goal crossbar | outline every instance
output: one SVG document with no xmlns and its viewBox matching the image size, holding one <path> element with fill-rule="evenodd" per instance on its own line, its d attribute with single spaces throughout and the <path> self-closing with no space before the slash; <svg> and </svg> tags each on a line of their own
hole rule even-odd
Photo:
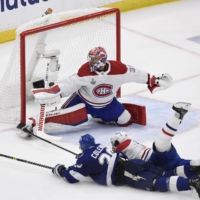
<svg viewBox="0 0 200 200">
<path fill-rule="evenodd" d="M 38 28 L 34 28 L 30 30 L 23 31 L 20 35 L 20 71 L 21 77 L 26 77 L 26 36 L 44 31 L 45 31 L 57 28 L 62 26 L 66 26 L 77 23 L 87 20 L 100 17 L 100 16 L 105 15 L 116 14 L 116 46 L 117 44 L 116 53 L 116 60 L 120 62 L 121 56 L 120 58 L 121 53 L 120 51 L 121 47 L 121 43 L 120 38 L 121 38 L 120 31 L 121 27 L 120 20 L 120 10 L 116 8 L 112 8 L 106 10 L 78 17 L 70 19 L 65 20 L 61 22 L 53 23 L 55 24 L 46 25 L 42 27 Z M 20 123 L 26 123 L 26 78 L 21 78 L 20 81 L 20 86 L 21 84 L 20 90 L 22 98 L 21 99 L 21 113 L 23 113 L 20 118 Z M 120 88 L 117 93 L 117 97 L 120 97 Z"/>
</svg>

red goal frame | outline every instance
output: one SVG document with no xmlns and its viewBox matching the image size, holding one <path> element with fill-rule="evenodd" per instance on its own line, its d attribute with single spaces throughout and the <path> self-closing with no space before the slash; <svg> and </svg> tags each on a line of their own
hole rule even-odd
<svg viewBox="0 0 200 200">
<path fill-rule="evenodd" d="M 21 105 L 21 112 L 20 123 L 22 123 L 26 124 L 26 56 L 25 52 L 26 46 L 26 41 L 25 43 L 26 36 L 37 33 L 39 32 L 57 28 L 62 26 L 71 24 L 79 22 L 90 19 L 97 18 L 104 15 L 115 14 L 116 16 L 116 60 L 119 61 L 121 60 L 121 33 L 120 28 L 121 30 L 120 14 L 120 10 L 116 8 L 113 8 L 98 12 L 91 14 L 90 14 L 75 18 L 67 20 L 53 24 L 43 26 L 43 27 L 33 29 L 25 31 L 20 34 L 20 75 L 21 75 L 20 79 Z M 121 90 L 120 88 L 117 92 L 116 96 L 119 97 L 121 96 Z"/>
</svg>

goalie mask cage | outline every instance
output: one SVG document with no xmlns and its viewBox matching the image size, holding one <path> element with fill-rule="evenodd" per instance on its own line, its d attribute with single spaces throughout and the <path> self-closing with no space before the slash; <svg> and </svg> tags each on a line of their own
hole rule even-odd
<svg viewBox="0 0 200 200">
<path fill-rule="evenodd" d="M 57 83 L 58 83 L 73 74 L 79 69 L 81 65 L 87 62 L 87 55 L 89 50 L 97 46 L 101 46 L 105 48 L 107 52 L 109 60 L 116 60 L 120 61 L 120 13 L 119 9 L 113 8 L 94 8 L 90 9 L 86 9 L 76 10 L 59 13 L 54 13 L 34 20 L 19 27 L 16 31 L 16 38 L 9 62 L 4 75 L 0 83 L 0 122 L 17 123 L 26 123 L 27 117 L 31 117 L 27 111 L 27 100 L 34 98 L 30 91 L 33 87 L 33 82 L 38 80 L 45 79 L 47 63 L 46 59 L 42 58 L 42 52 L 58 49 L 60 52 L 59 59 L 60 69 L 57 75 Z M 117 96 L 120 96 L 120 91 L 119 89 Z"/>
</svg>

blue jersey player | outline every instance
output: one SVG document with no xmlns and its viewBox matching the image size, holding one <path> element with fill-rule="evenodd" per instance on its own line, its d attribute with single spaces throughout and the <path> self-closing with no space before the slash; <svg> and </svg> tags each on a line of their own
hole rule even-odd
<svg viewBox="0 0 200 200">
<path fill-rule="evenodd" d="M 83 181 L 89 177 L 95 182 L 99 184 L 107 186 L 114 185 L 118 186 L 121 185 L 128 185 L 131 187 L 145 190 L 154 191 L 160 191 L 164 192 L 169 191 L 184 191 L 191 190 L 191 188 L 195 188 L 200 197 L 200 181 L 197 177 L 193 179 L 187 179 L 183 177 L 178 177 L 176 183 L 171 185 L 169 181 L 173 174 L 173 170 L 166 171 L 151 164 L 142 160 L 138 159 L 128 160 L 126 156 L 120 152 L 114 153 L 109 149 L 100 144 L 96 144 L 94 139 L 91 135 L 87 134 L 82 136 L 79 141 L 80 148 L 82 152 L 78 157 L 76 163 L 72 166 L 66 167 L 62 164 L 58 164 L 52 169 L 53 174 L 59 177 L 62 177 L 70 183 L 77 183 Z"/>
</svg>

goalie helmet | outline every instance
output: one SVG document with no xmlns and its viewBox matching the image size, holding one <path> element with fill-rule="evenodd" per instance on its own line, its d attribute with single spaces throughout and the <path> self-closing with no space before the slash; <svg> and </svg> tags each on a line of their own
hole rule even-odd
<svg viewBox="0 0 200 200">
<path fill-rule="evenodd" d="M 107 55 L 106 50 L 102 47 L 96 47 L 94 48 L 89 51 L 87 59 L 89 64 L 90 70 L 92 72 L 96 71 L 100 67 L 105 65 L 107 60 Z"/>
<path fill-rule="evenodd" d="M 116 133 L 112 136 L 110 140 L 113 147 L 116 147 L 117 146 L 124 141 L 128 139 L 128 136 L 126 132 L 118 132 Z"/>
<path fill-rule="evenodd" d="M 83 151 L 93 148 L 91 147 L 95 147 L 95 140 L 90 134 L 86 134 L 82 136 L 81 136 L 79 140 L 80 149 L 82 149 Z"/>
</svg>

